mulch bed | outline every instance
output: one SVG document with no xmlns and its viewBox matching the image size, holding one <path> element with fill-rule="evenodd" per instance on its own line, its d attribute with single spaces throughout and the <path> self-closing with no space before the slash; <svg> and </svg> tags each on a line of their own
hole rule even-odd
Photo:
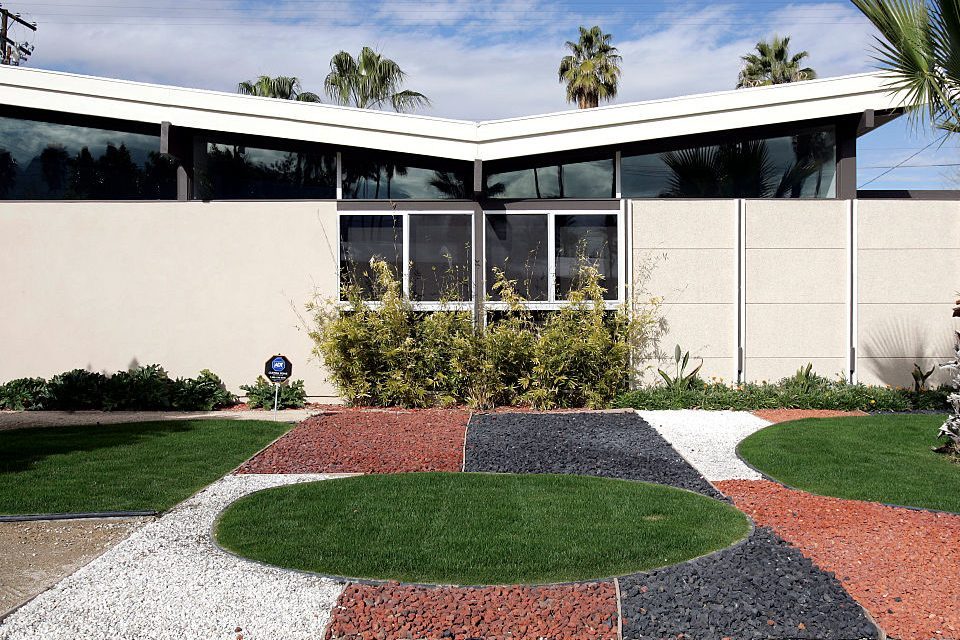
<svg viewBox="0 0 960 640">
<path fill-rule="evenodd" d="M 613 640 L 617 638 L 617 608 L 614 585 L 610 582 L 585 584 L 537 587 L 425 587 L 390 585 L 375 586 L 352 584 L 347 587 L 333 612 L 326 636 L 327 640 L 373 640 L 407 638 L 430 640 L 450 639 L 519 640 Z"/>
<path fill-rule="evenodd" d="M 819 410 L 805 409 L 769 409 L 753 411 L 753 415 L 773 423 L 777 423 L 810 418 L 822 418 L 868 416 L 867 412 L 857 411 Z"/>
<path fill-rule="evenodd" d="M 623 614 L 623 637 L 627 640 L 638 638 L 687 638 L 692 640 L 728 638 L 753 640 L 800 638 L 846 640 L 879 637 L 879 633 L 860 607 L 844 590 L 834 577 L 825 573 L 768 529 L 758 527 L 745 543 L 690 562 L 620 579 Z"/>
<path fill-rule="evenodd" d="M 722 497 L 655 429 L 633 413 L 493 413 L 473 416 L 468 427 L 464 470 L 477 472 L 578 474 L 652 482 L 691 490 L 713 497 Z"/>
<path fill-rule="evenodd" d="M 845 587 L 871 614 L 890 636 L 903 639 L 960 638 L 960 568 L 960 516 L 885 506 L 875 503 L 824 497 L 786 488 L 770 481 L 724 481 L 717 485 L 760 524 L 768 525 L 824 569 L 835 573 Z"/>
<path fill-rule="evenodd" d="M 240 467 L 237 473 L 385 473 L 435 471 L 461 471 L 465 428 L 470 415 L 467 411 L 444 409 L 409 410 L 343 409 L 305 420 L 275 443 Z"/>
</svg>

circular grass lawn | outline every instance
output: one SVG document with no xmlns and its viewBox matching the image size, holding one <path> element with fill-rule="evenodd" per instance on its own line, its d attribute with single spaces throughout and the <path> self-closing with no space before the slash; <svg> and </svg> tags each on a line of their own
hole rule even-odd
<svg viewBox="0 0 960 640">
<path fill-rule="evenodd" d="M 935 435 L 946 416 L 927 414 L 891 414 L 860 417 L 809 419 L 775 424 L 752 434 L 740 443 L 738 451 L 745 460 L 767 475 L 787 485 L 821 495 L 948 511 L 960 513 L 960 466 L 943 455 L 931 451 L 931 447 L 939 445 Z"/>
<path fill-rule="evenodd" d="M 583 476 L 456 473 L 417 473 L 389 475 L 370 475 L 285 486 L 255 493 L 238 500 L 223 513 L 214 532 L 219 543 L 236 554 L 282 567 L 357 578 L 466 585 L 564 582 L 600 578 L 645 570 L 686 560 L 730 545 L 747 534 L 750 526 L 744 515 L 727 504 L 697 494 L 660 485 Z"/>
</svg>

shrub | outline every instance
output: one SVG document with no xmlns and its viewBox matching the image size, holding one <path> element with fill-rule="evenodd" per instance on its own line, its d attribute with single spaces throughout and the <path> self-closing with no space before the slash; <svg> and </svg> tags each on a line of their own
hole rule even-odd
<svg viewBox="0 0 960 640">
<path fill-rule="evenodd" d="M 44 409 L 49 402 L 49 394 L 47 382 L 42 378 L 18 378 L 0 386 L 0 409 L 6 409 L 19 411 Z"/>
<path fill-rule="evenodd" d="M 538 408 L 590 406 L 606 406 L 631 380 L 630 357 L 646 357 L 662 326 L 655 300 L 635 312 L 626 306 L 613 312 L 606 309 L 599 269 L 582 259 L 567 304 L 561 310 L 548 312 L 537 323 L 516 289 L 516 282 L 508 280 L 501 271 L 495 271 L 494 289 L 506 309 L 488 314 L 485 326 L 475 326 L 471 313 L 446 308 L 430 313 L 416 312 L 387 263 L 371 260 L 374 299 L 365 300 L 359 287 L 345 286 L 347 301 L 344 309 L 334 302 L 314 299 L 307 307 L 314 319 L 310 334 L 315 344 L 314 354 L 322 358 L 341 396 L 354 405 L 421 407 L 462 403 L 478 408 L 522 402 Z"/>
<path fill-rule="evenodd" d="M 238 403 L 237 397 L 227 389 L 225 385 L 219 377 L 208 369 L 203 369 L 196 378 L 177 379 L 172 400 L 172 409 L 187 411 L 207 411 L 232 406 Z"/>
<path fill-rule="evenodd" d="M 83 369 L 76 369 L 53 376 L 48 383 L 49 409 L 68 411 L 102 409 L 104 405 L 104 395 L 107 382 L 107 378 L 101 373 L 87 371 Z"/>
<path fill-rule="evenodd" d="M 103 408 L 108 411 L 117 410 L 125 411 L 142 410 L 169 410 L 172 406 L 177 385 L 160 365 L 134 366 L 127 371 L 119 371 L 106 380 Z"/>
<path fill-rule="evenodd" d="M 109 377 L 80 369 L 69 371 L 55 376 L 48 382 L 40 378 L 22 378 L 0 385 L 0 408 L 19 410 L 29 409 L 80 410 L 177 410 L 190 411 L 211 410 L 236 404 L 238 398 L 227 390 L 220 378 L 208 370 L 204 370 L 195 378 L 179 378 L 173 381 L 160 365 L 145 365 L 118 372 Z"/>
<path fill-rule="evenodd" d="M 253 385 L 242 385 L 240 388 L 247 393 L 247 405 L 254 408 L 274 409 L 275 386 L 260 375 Z M 291 381 L 279 385 L 278 409 L 301 408 L 306 405 L 306 392 L 303 380 Z"/>
<path fill-rule="evenodd" d="M 832 381 L 802 369 L 799 375 L 788 377 L 774 383 L 749 383 L 732 385 L 716 382 L 695 384 L 690 388 L 679 391 L 662 385 L 637 389 L 623 394 L 616 399 L 615 406 L 639 409 L 673 409 L 752 410 L 781 408 L 877 411 L 908 411 L 914 407 L 915 395 L 910 389 L 850 384 L 840 380 Z M 943 389 L 923 391 L 918 399 L 920 409 L 941 410 L 946 406 L 946 393 Z"/>
</svg>

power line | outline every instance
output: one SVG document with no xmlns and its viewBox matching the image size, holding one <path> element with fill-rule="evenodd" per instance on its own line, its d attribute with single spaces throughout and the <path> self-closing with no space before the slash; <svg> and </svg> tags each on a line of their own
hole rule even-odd
<svg viewBox="0 0 960 640">
<path fill-rule="evenodd" d="M 30 23 L 23 19 L 19 13 L 15 14 L 0 5 L 0 52 L 0 65 L 17 65 L 33 53 L 35 47 L 25 42 L 19 43 L 9 38 L 9 30 L 11 22 L 22 25 L 34 32 L 38 31 L 35 23 Z"/>
<path fill-rule="evenodd" d="M 947 137 L 948 133 L 944 133 L 943 135 L 927 144 L 926 146 L 921 149 L 900 162 L 881 173 L 865 183 L 861 184 L 858 188 L 864 187 L 872 183 L 896 169 L 902 166 L 907 162 L 918 156 L 918 155 L 938 142 L 942 141 Z"/>
</svg>

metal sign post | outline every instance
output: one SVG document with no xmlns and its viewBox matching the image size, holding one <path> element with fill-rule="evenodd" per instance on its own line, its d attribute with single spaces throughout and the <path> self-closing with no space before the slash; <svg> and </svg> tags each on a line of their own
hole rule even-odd
<svg viewBox="0 0 960 640">
<path fill-rule="evenodd" d="M 264 367 L 264 374 L 275 386 L 274 417 L 276 419 L 278 410 L 279 386 L 292 376 L 292 363 L 283 355 L 277 354 L 267 360 Z"/>
</svg>

